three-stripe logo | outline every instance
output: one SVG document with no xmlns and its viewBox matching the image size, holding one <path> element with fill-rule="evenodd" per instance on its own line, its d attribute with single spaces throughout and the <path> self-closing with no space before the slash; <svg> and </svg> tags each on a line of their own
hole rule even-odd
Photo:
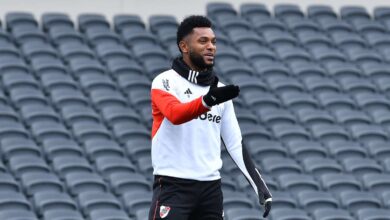
<svg viewBox="0 0 390 220">
<path fill-rule="evenodd" d="M 188 79 L 190 82 L 197 83 L 197 77 L 199 74 L 200 73 L 192 70 L 190 70 L 188 75 Z"/>
</svg>

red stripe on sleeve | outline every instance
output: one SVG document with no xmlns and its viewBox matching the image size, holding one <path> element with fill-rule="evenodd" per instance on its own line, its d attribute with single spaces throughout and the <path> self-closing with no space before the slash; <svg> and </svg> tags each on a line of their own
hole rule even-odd
<svg viewBox="0 0 390 220">
<path fill-rule="evenodd" d="M 151 89 L 152 109 L 153 122 L 152 133 L 152 138 L 158 130 L 165 116 L 172 124 L 177 125 L 187 122 L 204 113 L 210 110 L 203 105 L 202 100 L 202 96 L 189 102 L 183 103 L 179 101 L 176 97 L 169 93 L 158 89 Z"/>
</svg>

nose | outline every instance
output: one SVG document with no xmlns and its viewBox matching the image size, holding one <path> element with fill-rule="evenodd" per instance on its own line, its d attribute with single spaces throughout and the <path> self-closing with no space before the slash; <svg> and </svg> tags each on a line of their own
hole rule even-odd
<svg viewBox="0 0 390 220">
<path fill-rule="evenodd" d="M 214 44 L 210 41 L 207 45 L 206 49 L 209 50 L 215 50 L 216 49 L 216 45 Z"/>
</svg>

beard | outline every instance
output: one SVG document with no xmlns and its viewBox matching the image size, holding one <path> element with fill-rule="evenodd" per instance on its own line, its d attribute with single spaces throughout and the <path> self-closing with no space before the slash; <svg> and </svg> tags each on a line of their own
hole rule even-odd
<svg viewBox="0 0 390 220">
<path fill-rule="evenodd" d="M 194 53 L 191 49 L 189 53 L 189 58 L 193 64 L 194 65 L 201 70 L 204 70 L 212 68 L 214 64 L 214 62 L 210 64 L 206 64 L 203 57 L 201 55 Z"/>
</svg>

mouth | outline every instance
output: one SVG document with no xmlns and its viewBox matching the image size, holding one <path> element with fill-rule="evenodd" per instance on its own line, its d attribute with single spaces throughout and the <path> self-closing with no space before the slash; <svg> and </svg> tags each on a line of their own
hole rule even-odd
<svg viewBox="0 0 390 220">
<path fill-rule="evenodd" d="M 214 54 L 212 53 L 206 53 L 204 56 L 207 61 L 212 62 L 214 61 Z"/>
</svg>

